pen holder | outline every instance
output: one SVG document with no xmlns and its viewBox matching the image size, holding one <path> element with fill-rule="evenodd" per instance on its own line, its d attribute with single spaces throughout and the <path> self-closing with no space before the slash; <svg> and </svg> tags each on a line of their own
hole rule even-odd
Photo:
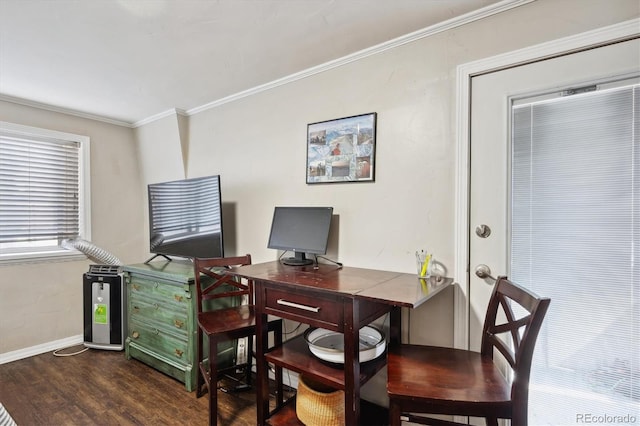
<svg viewBox="0 0 640 426">
<path fill-rule="evenodd" d="M 430 278 L 433 269 L 434 259 L 432 254 L 424 251 L 419 251 L 421 252 L 416 252 L 417 275 L 421 278 Z"/>
</svg>

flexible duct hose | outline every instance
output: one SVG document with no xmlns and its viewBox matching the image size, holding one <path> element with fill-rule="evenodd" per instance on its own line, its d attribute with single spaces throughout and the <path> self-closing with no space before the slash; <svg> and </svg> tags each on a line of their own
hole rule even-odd
<svg viewBox="0 0 640 426">
<path fill-rule="evenodd" d="M 62 247 L 68 249 L 75 249 L 81 252 L 91 259 L 102 264 L 111 265 L 122 265 L 123 263 L 114 255 L 88 241 L 78 238 L 74 239 L 67 239 L 62 241 Z"/>
</svg>

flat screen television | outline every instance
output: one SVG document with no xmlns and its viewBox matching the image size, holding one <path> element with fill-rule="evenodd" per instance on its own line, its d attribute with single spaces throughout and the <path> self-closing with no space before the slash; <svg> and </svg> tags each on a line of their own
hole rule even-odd
<svg viewBox="0 0 640 426">
<path fill-rule="evenodd" d="M 294 257 L 285 258 L 281 261 L 285 264 L 297 266 L 312 264 L 312 260 L 307 258 L 305 254 L 326 254 L 328 240 L 333 208 L 329 207 L 275 207 L 268 244 L 268 248 L 294 252 Z"/>
<path fill-rule="evenodd" d="M 224 257 L 221 206 L 220 175 L 209 176 L 150 184 L 148 186 L 150 241 L 150 252 L 156 254 L 150 260 L 159 255 L 166 257 L 173 256 L 190 258 L 199 257 Z"/>
</svg>

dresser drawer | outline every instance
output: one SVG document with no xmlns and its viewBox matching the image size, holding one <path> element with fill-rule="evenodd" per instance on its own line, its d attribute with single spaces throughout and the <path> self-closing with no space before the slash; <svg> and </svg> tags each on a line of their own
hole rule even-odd
<svg viewBox="0 0 640 426">
<path fill-rule="evenodd" d="M 186 336 L 187 338 L 188 318 L 187 305 L 178 305 L 146 297 L 142 297 L 138 294 L 132 293 L 129 299 L 129 310 L 131 318 L 141 322 L 149 323 L 153 323 L 164 330 Z"/>
<path fill-rule="evenodd" d="M 178 337 L 163 330 L 141 322 L 132 317 L 129 326 L 129 338 L 133 341 L 140 345 L 151 349 L 153 352 L 161 354 L 170 359 L 183 364 L 189 364 L 191 355 L 188 351 L 188 342 Z"/>
<path fill-rule="evenodd" d="M 306 323 L 315 326 L 338 331 L 342 331 L 344 322 L 342 303 L 340 298 L 318 295 L 317 291 L 313 295 L 302 292 L 293 292 L 283 288 L 268 287 L 263 287 L 265 302 L 265 313 Z"/>
<path fill-rule="evenodd" d="M 178 283 L 175 285 L 160 281 L 138 277 L 132 277 L 129 284 L 130 295 L 139 294 L 146 295 L 153 298 L 166 300 L 168 302 L 188 305 L 191 296 L 189 289 L 184 287 Z"/>
</svg>

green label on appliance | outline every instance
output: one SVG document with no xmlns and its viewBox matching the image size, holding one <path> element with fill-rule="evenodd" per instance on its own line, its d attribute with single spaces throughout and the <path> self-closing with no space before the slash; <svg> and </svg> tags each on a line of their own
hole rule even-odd
<svg viewBox="0 0 640 426">
<path fill-rule="evenodd" d="M 108 323 L 107 318 L 107 305 L 105 304 L 95 304 L 94 307 L 94 322 L 97 324 L 106 324 Z"/>
</svg>

